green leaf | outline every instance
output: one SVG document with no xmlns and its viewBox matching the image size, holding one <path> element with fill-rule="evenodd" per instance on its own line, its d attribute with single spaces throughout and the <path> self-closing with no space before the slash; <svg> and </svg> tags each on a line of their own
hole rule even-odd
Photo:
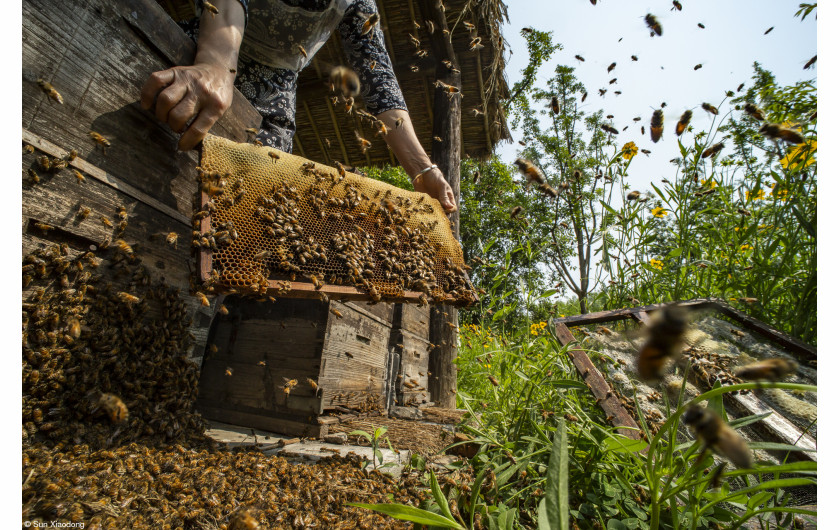
<svg viewBox="0 0 840 530">
<path fill-rule="evenodd" d="M 555 289 L 548 289 L 550 290 L 543 291 L 543 293 L 538 297 L 541 298 L 547 298 L 559 292 Z"/>
<path fill-rule="evenodd" d="M 387 432 L 387 427 L 383 426 L 379 426 L 375 431 L 373 437 L 376 441 L 377 440 L 386 432 Z"/>
<path fill-rule="evenodd" d="M 539 527 L 554 530 L 568 530 L 569 515 L 568 510 L 568 473 L 567 434 L 564 419 L 559 419 L 547 471 L 547 482 L 545 511 L 539 513 Z"/>
<path fill-rule="evenodd" d="M 513 311 L 516 305 L 515 302 L 507 305 L 493 315 L 492 319 L 494 322 L 506 316 Z"/>
<path fill-rule="evenodd" d="M 621 521 L 617 519 L 610 519 L 607 523 L 607 530 L 628 530 L 628 527 Z"/>
<path fill-rule="evenodd" d="M 561 388 L 580 389 L 584 390 L 588 388 L 585 383 L 569 379 L 553 379 L 548 382 L 554 387 Z"/>
<path fill-rule="evenodd" d="M 360 430 L 355 430 L 348 433 L 348 436 L 362 436 L 366 438 L 368 442 L 372 442 L 372 439 L 370 434 L 364 431 Z"/>
<path fill-rule="evenodd" d="M 718 414 L 724 421 L 728 422 L 728 417 L 725 409 L 723 403 L 723 394 L 718 394 L 708 399 L 708 408 L 712 410 Z M 717 389 L 722 387 L 721 382 L 718 380 L 716 380 L 712 390 Z"/>
<path fill-rule="evenodd" d="M 603 445 L 604 449 L 618 453 L 632 453 L 644 450 L 649 445 L 642 440 L 635 440 L 619 434 L 615 434 L 603 440 Z"/>
<path fill-rule="evenodd" d="M 351 506 L 373 510 L 390 516 L 396 519 L 407 521 L 429 526 L 435 526 L 460 530 L 465 530 L 461 525 L 438 514 L 410 506 L 398 504 L 376 504 L 354 503 L 346 503 L 347 506 Z"/>
<path fill-rule="evenodd" d="M 429 479 L 431 490 L 437 504 L 444 516 L 452 522 L 454 522 L 454 518 L 451 512 L 446 498 L 438 483 L 434 472 L 429 472 Z"/>
</svg>

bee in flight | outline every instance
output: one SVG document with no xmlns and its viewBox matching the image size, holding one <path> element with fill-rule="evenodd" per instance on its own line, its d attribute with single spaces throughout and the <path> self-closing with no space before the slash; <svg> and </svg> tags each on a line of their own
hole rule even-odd
<svg viewBox="0 0 840 530">
<path fill-rule="evenodd" d="M 741 367 L 733 375 L 742 379 L 750 380 L 779 381 L 784 379 L 798 370 L 798 363 L 782 358 L 771 358 Z"/>
<path fill-rule="evenodd" d="M 792 144 L 800 144 L 805 142 L 804 137 L 797 131 L 793 129 L 784 127 L 782 125 L 770 123 L 765 123 L 759 130 L 760 133 L 771 139 L 780 139 Z"/>
<path fill-rule="evenodd" d="M 703 450 L 710 448 L 720 455 L 728 459 L 739 468 L 751 468 L 753 461 L 752 454 L 745 440 L 716 413 L 710 409 L 694 404 L 689 407 L 683 418 L 684 422 L 691 428 L 704 445 Z"/>
<path fill-rule="evenodd" d="M 637 369 L 640 376 L 643 380 L 658 380 L 662 378 L 667 363 L 682 351 L 684 334 L 689 330 L 691 321 L 689 310 L 682 306 L 675 304 L 671 304 L 664 307 L 654 314 L 646 330 L 647 339 L 640 349 L 637 360 Z"/>
<path fill-rule="evenodd" d="M 651 31 L 651 37 L 655 35 L 660 36 L 662 35 L 662 26 L 654 15 L 649 13 L 645 15 L 645 21 L 648 27 Z"/>
<path fill-rule="evenodd" d="M 360 80 L 354 71 L 346 67 L 339 66 L 332 69 L 329 79 L 333 91 L 339 90 L 345 99 L 358 95 L 360 91 Z"/>
<path fill-rule="evenodd" d="M 650 135 L 653 142 L 656 143 L 660 140 L 664 130 L 664 118 L 662 110 L 658 109 L 653 112 L 650 124 Z M 642 129 L 642 134 L 644 134 L 644 129 Z"/>
<path fill-rule="evenodd" d="M 684 132 L 690 121 L 692 116 L 692 110 L 686 110 L 681 116 L 677 124 L 676 129 L 676 133 L 678 137 Z"/>
</svg>

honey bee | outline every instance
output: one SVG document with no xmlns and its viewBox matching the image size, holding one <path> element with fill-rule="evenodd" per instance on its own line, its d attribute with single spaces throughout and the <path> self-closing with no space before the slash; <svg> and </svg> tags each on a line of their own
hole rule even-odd
<svg viewBox="0 0 840 530">
<path fill-rule="evenodd" d="M 361 35 L 367 35 L 371 33 L 371 32 L 379 22 L 379 17 L 378 13 L 374 13 L 363 23 Z"/>
<path fill-rule="evenodd" d="M 259 132 L 258 129 L 254 128 L 247 128 L 246 127 L 245 132 L 248 133 L 252 134 L 256 136 L 258 133 Z"/>
<path fill-rule="evenodd" d="M 534 164 L 527 160 L 518 157 L 514 162 L 517 166 L 519 170 L 525 178 L 528 186 L 534 183 L 542 184 L 546 182 L 545 176 L 543 174 Z"/>
<path fill-rule="evenodd" d="M 498 387 L 499 385 L 499 383 L 497 379 L 492 375 L 488 375 L 488 378 L 489 380 L 493 386 Z"/>
<path fill-rule="evenodd" d="M 558 96 L 552 96 L 550 107 L 552 111 L 555 115 L 559 114 L 560 110 L 559 101 L 557 97 Z"/>
<path fill-rule="evenodd" d="M 580 55 L 575 55 L 574 58 L 580 62 L 585 62 L 585 58 Z"/>
<path fill-rule="evenodd" d="M 538 190 L 544 194 L 549 197 L 555 198 L 559 196 L 559 191 L 552 187 L 547 183 L 545 182 L 538 185 Z"/>
<path fill-rule="evenodd" d="M 103 154 L 105 151 L 105 149 L 111 145 L 109 140 L 100 134 L 96 132 L 91 130 L 88 134 L 89 136 L 94 142 L 103 147 Z"/>
<path fill-rule="evenodd" d="M 421 44 L 421 42 L 415 36 L 410 33 L 408 35 L 411 43 L 416 47 L 414 48 L 419 48 Z"/>
<path fill-rule="evenodd" d="M 514 219 L 520 214 L 522 210 L 522 206 L 516 206 L 510 210 L 510 216 L 513 220 Z"/>
<path fill-rule="evenodd" d="M 769 123 L 765 123 L 759 130 L 760 133 L 769 138 L 774 140 L 779 139 L 792 144 L 800 144 L 805 142 L 804 137 L 797 131 L 793 129 L 784 127 L 778 124 Z"/>
<path fill-rule="evenodd" d="M 619 131 L 613 127 L 607 124 L 601 124 L 601 129 L 611 134 L 618 135 Z"/>
<path fill-rule="evenodd" d="M 484 47 L 481 43 L 481 37 L 474 37 L 470 42 L 468 47 L 469 51 L 476 51 L 481 49 Z"/>
<path fill-rule="evenodd" d="M 646 330 L 647 338 L 640 350 L 637 361 L 638 373 L 643 380 L 661 379 L 667 361 L 679 354 L 682 347 L 682 339 L 685 333 L 689 329 L 690 321 L 688 310 L 676 304 L 672 304 L 664 307 L 655 314 Z"/>
<path fill-rule="evenodd" d="M 68 334 L 74 339 L 78 339 L 81 333 L 81 325 L 79 320 L 75 317 L 71 317 L 68 321 Z"/>
<path fill-rule="evenodd" d="M 91 211 L 90 207 L 80 206 L 78 212 L 77 211 L 77 216 L 80 220 L 84 220 L 90 215 Z"/>
<path fill-rule="evenodd" d="M 647 13 L 644 18 L 645 22 L 651 31 L 651 37 L 655 35 L 660 36 L 662 35 L 662 26 L 654 15 Z"/>
<path fill-rule="evenodd" d="M 701 106 L 704 110 L 714 115 L 718 115 L 718 109 L 714 106 L 708 103 L 705 102 L 701 104 Z"/>
<path fill-rule="evenodd" d="M 303 57 L 305 59 L 309 58 L 308 57 L 308 55 L 305 49 L 302 45 L 297 45 L 297 48 L 300 53 Z"/>
<path fill-rule="evenodd" d="M 105 412 L 112 423 L 120 423 L 126 420 L 128 416 L 128 410 L 126 406 L 120 398 L 112 394 L 105 393 L 100 396 L 97 404 L 99 409 L 105 411 Z"/>
<path fill-rule="evenodd" d="M 815 55 L 808 61 L 806 63 L 803 68 L 804 69 L 808 69 L 815 63 L 817 59 L 817 55 Z"/>
<path fill-rule="evenodd" d="M 433 21 L 427 20 L 424 21 L 427 30 L 429 34 L 433 34 L 435 30 L 435 26 Z"/>
<path fill-rule="evenodd" d="M 307 378 L 307 382 L 312 389 L 313 391 L 317 392 L 318 388 L 318 386 L 317 382 L 310 378 Z"/>
<path fill-rule="evenodd" d="M 651 138 L 654 143 L 658 142 L 661 138 L 664 130 L 664 118 L 662 110 L 658 109 L 653 113 L 650 124 L 650 134 Z M 644 135 L 644 130 L 642 130 L 642 131 Z"/>
<path fill-rule="evenodd" d="M 59 92 L 47 81 L 42 79 L 38 79 L 37 82 L 42 91 L 51 99 L 55 101 L 60 104 L 63 104 L 63 98 Z"/>
<path fill-rule="evenodd" d="M 583 103 L 586 99 L 588 95 L 588 92 L 584 91 L 581 98 L 581 103 Z"/>
<path fill-rule="evenodd" d="M 352 359 L 354 356 L 349 352 L 346 351 L 344 352 L 346 356 Z"/>
<path fill-rule="evenodd" d="M 85 178 L 83 174 L 77 170 L 73 169 L 72 171 L 75 177 L 80 184 L 85 182 Z"/>
<path fill-rule="evenodd" d="M 614 62 L 609 65 L 607 70 L 609 74 L 617 65 L 617 64 L 618 63 Z"/>
<path fill-rule="evenodd" d="M 404 118 L 397 118 L 399 119 L 395 120 L 394 127 L 396 128 L 401 128 L 404 122 Z"/>
<path fill-rule="evenodd" d="M 603 97 L 606 94 L 607 90 L 608 89 L 598 89 L 599 95 Z"/>
<path fill-rule="evenodd" d="M 751 103 L 746 103 L 744 106 L 744 111 L 749 115 L 755 119 L 759 121 L 764 121 L 765 117 L 764 112 L 755 105 Z"/>
<path fill-rule="evenodd" d="M 715 452 L 731 461 L 735 465 L 740 468 L 751 468 L 753 460 L 752 454 L 744 439 L 718 415 L 713 411 L 695 404 L 689 407 L 683 418 L 684 422 L 691 427 L 694 432 L 702 441 L 706 448 L 712 448 Z"/>
<path fill-rule="evenodd" d="M 705 25 L 701 23 L 699 23 L 697 24 L 700 29 L 705 29 Z"/>
<path fill-rule="evenodd" d="M 445 93 L 450 94 L 455 94 L 460 92 L 459 88 L 452 85 L 449 85 L 439 80 L 435 80 L 434 86 L 438 87 L 443 89 Z"/>
<path fill-rule="evenodd" d="M 682 4 L 677 0 L 673 0 L 672 3 L 673 3 L 673 7 L 672 10 L 677 9 L 675 10 L 681 11 L 682 9 Z"/>
<path fill-rule="evenodd" d="M 229 311 L 227 307 L 223 304 L 219 306 L 219 313 L 223 315 L 228 315 L 229 313 Z"/>
<path fill-rule="evenodd" d="M 280 157 L 281 156 L 272 151 L 268 151 L 268 156 L 272 158 L 275 164 Z"/>
<path fill-rule="evenodd" d="M 734 375 L 742 379 L 752 380 L 779 381 L 798 371 L 798 365 L 796 362 L 781 358 L 770 358 L 762 361 L 744 366 L 737 370 Z"/>
<path fill-rule="evenodd" d="M 764 33 L 764 35 L 766 35 L 770 33 L 774 28 L 772 25 L 771 27 L 767 29 Z"/>
<path fill-rule="evenodd" d="M 368 140 L 363 137 L 357 132 L 355 134 L 363 153 L 366 153 L 368 150 L 372 145 L 372 143 Z"/>
<path fill-rule="evenodd" d="M 216 15 L 219 14 L 219 10 L 212 4 L 206 0 L 203 0 L 202 4 L 203 8 L 210 12 L 212 17 L 215 18 Z"/>
<path fill-rule="evenodd" d="M 78 154 L 78 153 L 75 149 L 71 149 L 66 156 L 65 159 L 67 162 L 71 162 L 75 160 L 77 158 Z"/>
<path fill-rule="evenodd" d="M 639 199 L 640 195 L 641 195 L 639 191 L 631 191 L 631 192 L 627 194 L 627 200 L 629 201 L 633 201 Z"/>
<path fill-rule="evenodd" d="M 130 255 L 134 253 L 132 248 L 128 243 L 121 239 L 119 239 L 114 242 L 119 249 L 119 250 L 125 253 Z"/>
<path fill-rule="evenodd" d="M 415 65 L 410 65 L 410 70 L 415 73 L 419 71 L 419 67 Z"/>
<path fill-rule="evenodd" d="M 354 71 L 344 66 L 337 66 L 331 70 L 329 78 L 333 91 L 339 91 L 345 98 L 349 98 L 358 95 L 360 91 L 360 80 Z"/>
<path fill-rule="evenodd" d="M 695 65 L 693 69 L 696 71 L 702 68 L 702 63 L 699 63 Z"/>
<path fill-rule="evenodd" d="M 701 158 L 707 158 L 715 155 L 722 150 L 724 146 L 724 142 L 720 142 L 715 144 L 708 148 L 702 153 Z"/>
<path fill-rule="evenodd" d="M 203 293 L 199 291 L 200 292 L 196 292 L 195 296 L 197 297 L 200 302 L 202 306 L 209 307 L 210 303 L 206 295 Z"/>
<path fill-rule="evenodd" d="M 270 256 L 271 252 L 270 250 L 263 250 L 256 252 L 253 257 L 256 260 L 262 260 Z"/>
<path fill-rule="evenodd" d="M 676 133 L 679 137 L 685 130 L 689 123 L 691 119 L 693 114 L 691 110 L 686 110 L 681 116 L 677 124 L 676 129 Z"/>
<path fill-rule="evenodd" d="M 229 367 L 227 367 L 225 371 L 225 375 L 229 377 L 233 375 L 233 369 Z"/>
</svg>

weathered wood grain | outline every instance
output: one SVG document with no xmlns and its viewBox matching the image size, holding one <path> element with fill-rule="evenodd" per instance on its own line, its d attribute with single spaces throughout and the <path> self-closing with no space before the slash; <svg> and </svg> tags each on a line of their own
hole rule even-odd
<svg viewBox="0 0 840 530">
<path fill-rule="evenodd" d="M 575 347 L 570 347 L 567 352 L 577 370 L 607 416 L 607 420 L 617 428 L 618 433 L 633 439 L 640 439 L 640 427 L 624 408 L 619 400 L 613 393 L 603 376 L 582 349 Z M 556 334 L 559 341 L 565 346 L 577 341 L 563 322 L 556 322 Z"/>
</svg>

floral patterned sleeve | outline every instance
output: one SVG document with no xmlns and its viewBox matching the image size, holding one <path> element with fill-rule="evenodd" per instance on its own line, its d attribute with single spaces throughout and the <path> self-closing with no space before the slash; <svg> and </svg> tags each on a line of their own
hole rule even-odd
<svg viewBox="0 0 840 530">
<path fill-rule="evenodd" d="M 408 110 L 391 63 L 384 41 L 384 35 L 378 23 L 368 35 L 362 35 L 362 27 L 372 14 L 378 13 L 375 0 L 355 0 L 347 11 L 338 26 L 351 67 L 359 75 L 368 112 L 376 115 L 389 110 L 397 109 Z"/>
<path fill-rule="evenodd" d="M 195 13 L 199 18 L 203 11 L 204 0 L 194 0 L 195 8 Z M 238 0 L 242 6 L 244 10 L 245 18 L 245 25 L 247 28 L 248 14 L 248 4 L 249 0 Z"/>
</svg>

